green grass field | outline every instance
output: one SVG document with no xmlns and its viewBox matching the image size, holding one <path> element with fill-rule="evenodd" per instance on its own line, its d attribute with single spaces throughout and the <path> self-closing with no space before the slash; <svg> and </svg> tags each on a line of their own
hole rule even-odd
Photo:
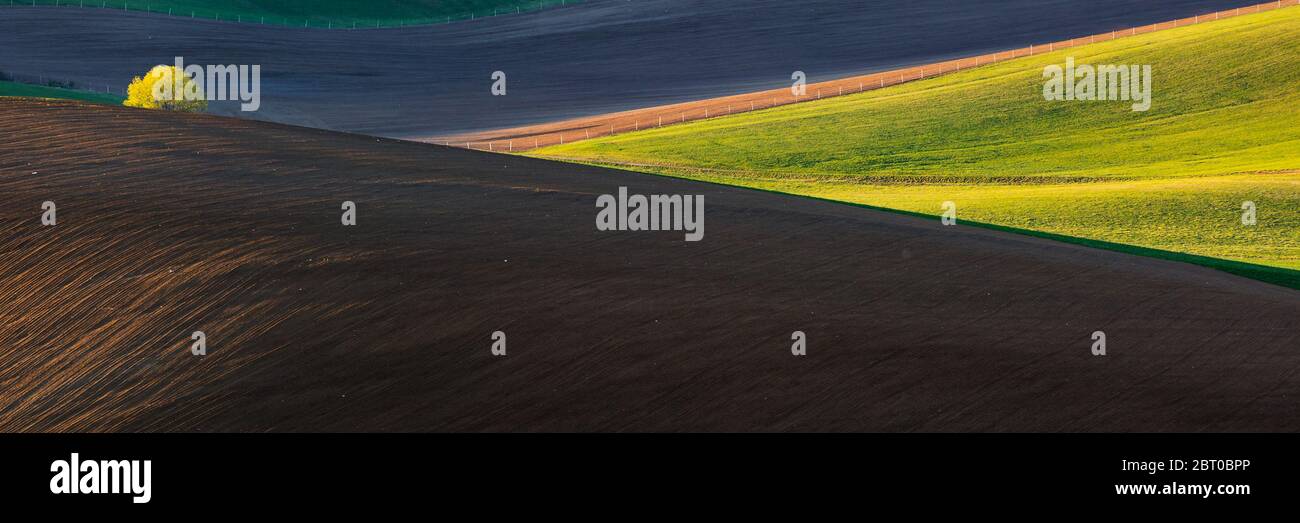
<svg viewBox="0 0 1300 523">
<path fill-rule="evenodd" d="M 0 81 L 0 96 L 19 97 L 52 98 L 77 100 L 103 104 L 118 105 L 122 103 L 123 97 L 115 95 L 70 89 L 33 85 L 4 81 Z"/>
<path fill-rule="evenodd" d="M 85 7 L 101 7 L 165 13 L 173 15 L 279 25 L 346 28 L 355 25 L 365 27 L 428 24 L 505 14 L 518 11 L 525 12 L 567 4 L 580 3 L 584 0 L 373 0 L 366 1 L 346 0 L 35 0 L 35 5 Z M 34 5 L 32 0 L 0 0 L 0 5 Z"/>
<path fill-rule="evenodd" d="M 942 201 L 954 201 L 960 220 L 1139 253 L 1185 260 L 1300 288 L 1300 102 L 1300 8 L 1289 8 L 1028 57 L 876 91 L 540 149 L 533 155 L 651 172 L 931 215 L 940 215 Z M 1081 64 L 1151 64 L 1154 78 L 1153 103 L 1148 112 L 1135 112 L 1123 101 L 1048 101 L 1043 98 L 1044 66 L 1064 63 L 1068 55 Z M 1253 201 L 1259 212 L 1256 226 L 1241 225 L 1242 202 Z"/>
</svg>

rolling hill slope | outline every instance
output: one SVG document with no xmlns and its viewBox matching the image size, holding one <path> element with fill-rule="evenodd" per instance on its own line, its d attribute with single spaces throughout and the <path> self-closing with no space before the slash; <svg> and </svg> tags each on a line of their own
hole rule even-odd
<svg viewBox="0 0 1300 523">
<path fill-rule="evenodd" d="M 789 86 L 791 71 L 802 70 L 814 81 L 890 69 L 1157 22 L 1248 4 L 1252 0 L 1165 0 L 1145 2 L 1126 0 L 1001 0 L 985 2 L 953 2 L 949 0 L 884 0 L 876 2 L 752 0 L 739 7 L 734 2 L 683 0 L 593 0 L 575 8 L 548 9 L 524 16 L 500 16 L 481 23 L 442 24 L 376 31 L 329 31 L 151 15 L 134 11 L 8 6 L 0 13 L 0 68 L 11 73 L 52 78 L 119 93 L 136 76 L 181 54 L 189 64 L 261 64 L 263 72 L 263 104 L 256 114 L 228 110 L 227 115 L 397 138 L 427 139 L 483 130 L 506 128 Z M 509 74 L 509 96 L 491 96 L 492 73 L 499 70 Z"/>
<path fill-rule="evenodd" d="M 56 101 L 3 98 L 0 112 L 0 314 L 0 431 L 711 430 L 1136 431 L 1299 430 L 1296 408 L 1300 293 L 1198 267 L 817 201 L 629 172 L 242 120 Z M 685 243 L 680 232 L 597 232 L 593 201 L 621 187 L 637 194 L 696 194 L 707 198 L 705 238 Z M 1091 332 L 1108 334 L 1109 356 L 1090 356 Z M 791 331 L 808 334 L 808 356 L 791 356 Z M 491 356 L 492 331 L 507 333 L 508 356 Z M 342 201 L 357 203 L 357 225 L 340 224 Z M 190 354 L 193 331 L 206 333 L 207 356 Z M 57 203 L 57 224 L 41 225 L 42 202 Z"/>
<path fill-rule="evenodd" d="M 1300 60 L 1300 8 L 1287 8 L 1026 58 L 863 94 L 540 149 L 537 156 L 624 166 L 646 171 L 936 215 L 945 201 L 955 202 L 960 219 L 1069 237 L 1081 242 L 1111 242 L 1114 247 L 1191 260 L 1293 286 L 1300 284 L 1300 168 L 1300 136 L 1294 130 L 1300 115 Z M 1135 113 L 1128 102 L 1047 101 L 1043 97 L 1044 67 L 1064 64 L 1068 56 L 1081 64 L 1151 64 L 1155 83 L 1151 110 Z M 1240 225 L 1244 201 L 1256 204 L 1259 222 L 1253 227 Z"/>
</svg>

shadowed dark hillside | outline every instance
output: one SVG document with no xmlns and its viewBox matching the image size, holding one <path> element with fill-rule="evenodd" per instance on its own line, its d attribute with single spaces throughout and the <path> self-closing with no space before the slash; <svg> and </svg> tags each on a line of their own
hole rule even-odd
<svg viewBox="0 0 1300 523">
<path fill-rule="evenodd" d="M 1068 430 L 1298 430 L 1296 407 L 1299 293 L 1202 268 L 793 197 L 594 168 L 239 120 L 47 101 L 0 99 L 0 431 L 216 430 Z M 595 198 L 622 187 L 639 194 L 703 194 L 706 199 L 705 238 L 688 244 L 679 232 L 600 232 L 594 229 Z M 808 356 L 790 355 L 791 331 L 807 332 Z M 1090 356 L 1090 334 L 1107 332 L 1108 356 Z M 190 333 L 206 332 L 208 356 L 189 354 Z M 358 225 L 341 226 L 341 202 L 358 203 Z M 508 356 L 491 356 L 491 332 L 508 335 Z M 44 201 L 57 203 L 57 226 L 39 223 Z"/>
</svg>

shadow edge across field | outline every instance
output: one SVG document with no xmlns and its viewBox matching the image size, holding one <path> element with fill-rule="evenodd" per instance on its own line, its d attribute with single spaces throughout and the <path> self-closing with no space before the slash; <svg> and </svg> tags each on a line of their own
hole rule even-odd
<svg viewBox="0 0 1300 523">
<path fill-rule="evenodd" d="M 1142 246 L 976 221 L 961 219 L 959 224 L 1098 249 L 1206 267 L 1238 276 L 1291 289 L 1300 290 L 1300 271 L 1291 269 Z M 597 161 L 586 161 L 541 155 L 527 154 L 521 155 L 540 159 L 585 165 L 646 175 L 677 179 L 806 199 L 920 218 L 931 221 L 939 221 L 940 217 L 932 214 L 778 190 L 642 170 L 634 170 L 615 163 L 604 163 Z"/>
</svg>

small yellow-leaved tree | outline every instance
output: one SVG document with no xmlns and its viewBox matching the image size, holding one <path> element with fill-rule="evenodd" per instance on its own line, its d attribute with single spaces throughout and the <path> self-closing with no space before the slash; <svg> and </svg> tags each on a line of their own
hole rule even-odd
<svg viewBox="0 0 1300 523">
<path fill-rule="evenodd" d="M 204 111 L 207 107 L 207 102 L 199 84 L 174 66 L 164 65 L 156 65 L 143 77 L 135 77 L 128 88 L 128 95 L 123 105 L 130 107 L 190 112 Z"/>
</svg>

